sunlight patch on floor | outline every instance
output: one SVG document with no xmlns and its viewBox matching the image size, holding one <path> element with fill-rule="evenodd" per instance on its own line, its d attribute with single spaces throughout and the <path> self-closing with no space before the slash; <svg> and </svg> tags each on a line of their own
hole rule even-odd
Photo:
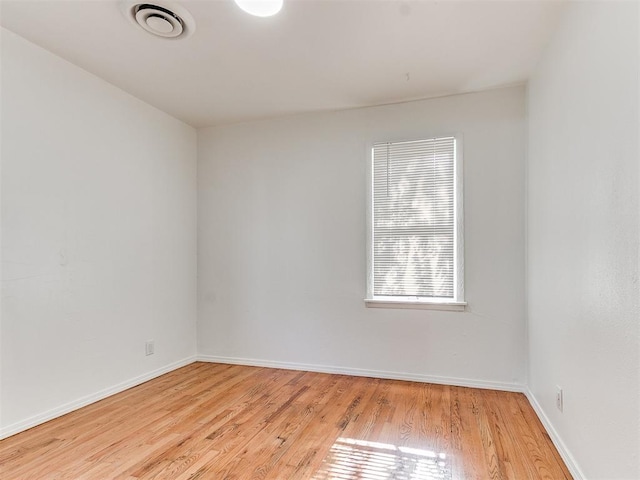
<svg viewBox="0 0 640 480">
<path fill-rule="evenodd" d="M 432 451 L 376 442 L 372 442 L 348 438 L 338 438 L 325 459 L 321 468 L 312 480 L 452 480 L 451 471 L 447 455 L 443 453 L 437 453 Z"/>
</svg>

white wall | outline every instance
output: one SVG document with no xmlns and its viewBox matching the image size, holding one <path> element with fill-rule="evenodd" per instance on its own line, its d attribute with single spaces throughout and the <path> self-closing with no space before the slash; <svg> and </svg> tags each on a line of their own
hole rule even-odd
<svg viewBox="0 0 640 480">
<path fill-rule="evenodd" d="M 639 165 L 638 124 L 638 2 L 606 2 L 573 3 L 531 81 L 529 93 L 530 124 L 528 182 L 528 282 L 529 288 L 530 388 L 546 417 L 587 479 L 640 479 L 640 410 L 638 249 L 639 245 L 638 169 Z M 556 384 L 564 388 L 564 413 L 556 410 L 553 396 Z"/>
<path fill-rule="evenodd" d="M 196 282 L 196 136 L 195 130 L 8 31 L 2 30 L 2 355 L 2 434 L 10 433 L 136 379 L 145 378 L 195 354 Z M 144 345 L 149 338 L 156 341 L 156 354 L 145 358 Z"/>
<path fill-rule="evenodd" d="M 199 241 L 199 354 L 218 360 L 258 363 L 281 362 L 319 367 L 326 370 L 363 369 L 376 374 L 449 381 L 509 387 L 525 381 L 524 222 L 525 90 L 521 87 L 380 107 L 292 117 L 198 130 Z M 466 284 L 467 313 L 366 308 L 363 301 L 366 290 L 366 166 L 373 141 L 420 138 L 457 132 L 464 135 Z"/>
</svg>

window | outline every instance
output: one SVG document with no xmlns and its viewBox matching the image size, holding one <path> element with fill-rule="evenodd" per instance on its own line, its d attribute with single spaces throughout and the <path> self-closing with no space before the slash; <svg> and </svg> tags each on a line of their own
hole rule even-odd
<svg viewBox="0 0 640 480">
<path fill-rule="evenodd" d="M 463 287 L 462 185 L 461 153 L 457 138 L 452 136 L 413 141 L 378 143 L 372 149 L 371 188 L 370 194 L 368 295 L 366 300 L 367 306 L 412 308 L 417 307 L 464 310 Z"/>
</svg>

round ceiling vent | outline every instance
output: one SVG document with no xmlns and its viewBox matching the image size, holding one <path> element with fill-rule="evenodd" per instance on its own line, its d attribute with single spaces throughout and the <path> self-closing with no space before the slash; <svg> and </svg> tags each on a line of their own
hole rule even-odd
<svg viewBox="0 0 640 480">
<path fill-rule="evenodd" d="M 172 39 L 180 38 L 188 36 L 195 30 L 195 22 L 189 13 L 183 8 L 179 6 L 169 4 L 163 1 L 161 2 L 154 1 L 154 3 L 140 3 L 124 2 L 123 8 L 125 15 L 133 22 L 149 33 L 163 38 Z"/>
</svg>

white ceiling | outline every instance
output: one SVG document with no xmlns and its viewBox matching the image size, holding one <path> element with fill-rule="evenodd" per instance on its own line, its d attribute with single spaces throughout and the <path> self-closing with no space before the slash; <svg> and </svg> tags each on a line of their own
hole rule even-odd
<svg viewBox="0 0 640 480">
<path fill-rule="evenodd" d="M 1 0 L 1 25 L 168 113 L 197 127 L 303 112 L 338 109 L 383 104 L 492 88 L 526 81 L 564 8 L 564 1 L 502 1 L 286 0 L 282 11 L 276 17 L 260 18 L 243 13 L 231 0 L 187 0 L 171 2 L 187 8 L 196 20 L 196 32 L 184 40 L 167 40 L 151 36 L 125 19 L 117 0 Z"/>
</svg>

